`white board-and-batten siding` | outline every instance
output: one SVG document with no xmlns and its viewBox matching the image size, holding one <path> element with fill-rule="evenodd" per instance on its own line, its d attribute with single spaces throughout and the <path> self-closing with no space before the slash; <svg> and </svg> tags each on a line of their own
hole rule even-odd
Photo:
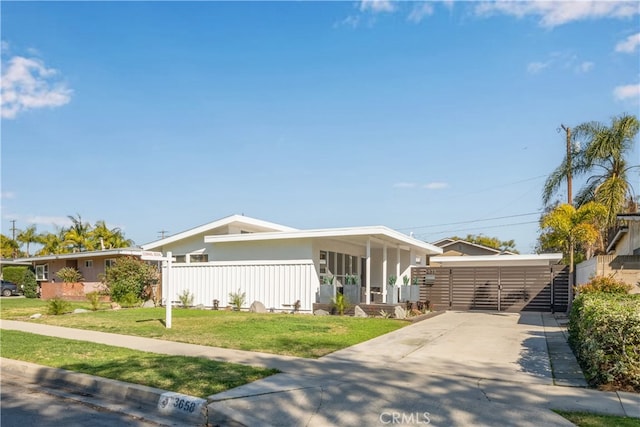
<svg viewBox="0 0 640 427">
<path fill-rule="evenodd" d="M 187 290 L 194 296 L 194 305 L 213 306 L 213 300 L 218 300 L 220 309 L 230 305 L 229 293 L 238 291 L 247 293 L 244 308 L 248 308 L 253 301 L 261 301 L 267 309 L 274 308 L 278 311 L 288 309 L 284 304 L 291 305 L 300 300 L 302 311 L 311 311 L 319 283 L 313 262 L 309 260 L 288 260 L 286 261 L 251 261 L 229 262 L 213 262 L 198 264 L 173 264 L 171 270 L 172 301 L 179 300 L 178 296 Z"/>
</svg>

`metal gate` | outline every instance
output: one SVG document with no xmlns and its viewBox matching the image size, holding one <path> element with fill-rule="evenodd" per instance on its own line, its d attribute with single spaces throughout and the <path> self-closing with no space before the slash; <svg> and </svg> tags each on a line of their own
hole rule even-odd
<svg viewBox="0 0 640 427">
<path fill-rule="evenodd" d="M 482 267 L 426 268 L 422 267 L 412 268 L 412 277 L 417 278 L 421 288 L 421 301 L 428 301 L 434 309 L 477 310 L 486 310 L 516 312 L 523 311 L 566 311 L 568 302 L 568 267 L 559 265 L 552 266 Z"/>
</svg>

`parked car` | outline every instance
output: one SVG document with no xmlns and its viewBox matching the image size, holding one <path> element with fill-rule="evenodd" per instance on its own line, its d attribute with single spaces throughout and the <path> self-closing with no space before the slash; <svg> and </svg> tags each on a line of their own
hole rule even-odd
<svg viewBox="0 0 640 427">
<path fill-rule="evenodd" d="M 18 286 L 14 283 L 10 282 L 11 281 L 2 280 L 1 283 L 1 292 L 2 296 L 8 297 L 14 295 L 20 295 L 21 291 Z"/>
</svg>

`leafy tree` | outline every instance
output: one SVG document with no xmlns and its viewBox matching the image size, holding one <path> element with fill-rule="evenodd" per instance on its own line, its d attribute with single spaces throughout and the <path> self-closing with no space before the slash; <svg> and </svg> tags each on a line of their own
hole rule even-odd
<svg viewBox="0 0 640 427">
<path fill-rule="evenodd" d="M 454 236 L 452 239 L 465 241 L 476 244 L 485 246 L 503 251 L 507 251 L 515 253 L 519 253 L 515 248 L 516 245 L 514 240 L 503 241 L 496 237 L 491 237 L 483 235 L 482 234 L 478 235 L 469 234 L 464 238 Z"/>
<path fill-rule="evenodd" d="M 134 305 L 151 297 L 150 287 L 158 282 L 159 278 L 159 274 L 156 266 L 145 263 L 145 262 L 132 257 L 123 257 L 117 259 L 115 263 L 112 267 L 108 268 L 105 275 L 104 282 L 111 296 L 112 300 L 124 305 Z"/>
<path fill-rule="evenodd" d="M 609 226 L 613 225 L 617 214 L 623 211 L 627 201 L 633 197 L 633 190 L 628 174 L 631 169 L 640 167 L 637 165 L 629 165 L 626 157 L 632 151 L 634 142 L 640 127 L 637 117 L 624 114 L 613 118 L 610 126 L 594 121 L 581 124 L 575 128 L 572 135 L 574 142 L 584 141 L 583 147 L 579 149 L 575 143 L 572 148 L 572 159 L 570 168 L 566 157 L 558 168 L 548 177 L 543 190 L 543 202 L 547 204 L 565 180 L 569 169 L 573 176 L 588 175 L 585 186 L 579 190 L 575 198 L 576 205 L 581 206 L 592 201 L 602 204 L 607 209 L 605 225 Z"/>
<path fill-rule="evenodd" d="M 1 258 L 12 258 L 18 255 L 19 249 L 19 244 L 14 240 L 0 233 L 0 238 Z"/>
<path fill-rule="evenodd" d="M 561 204 L 543 217 L 541 221 L 542 234 L 541 238 L 549 244 L 554 246 L 563 248 L 565 259 L 569 264 L 571 273 L 573 272 L 574 256 L 574 248 L 578 245 L 582 245 L 586 246 L 593 245 L 597 240 L 599 235 L 601 224 L 605 221 L 607 212 L 604 206 L 595 202 L 590 202 L 576 209 L 573 205 L 565 204 Z"/>
<path fill-rule="evenodd" d="M 88 249 L 89 242 L 89 232 L 92 226 L 87 222 L 83 222 L 80 214 L 76 214 L 77 218 L 70 215 L 68 217 L 72 222 L 72 226 L 64 233 L 64 244 L 70 247 L 73 252 L 80 252 Z"/>
<path fill-rule="evenodd" d="M 89 233 L 89 246 L 94 250 L 105 248 L 106 249 L 110 249 L 128 247 L 133 245 L 133 241 L 125 238 L 124 234 L 120 228 L 116 227 L 109 229 L 104 220 L 101 220 L 96 222 L 93 228 Z"/>
<path fill-rule="evenodd" d="M 29 257 L 31 252 L 29 251 L 31 243 L 38 243 L 39 240 L 35 225 L 31 225 L 22 231 L 16 236 L 16 240 L 21 243 L 26 245 L 26 256 Z"/>
<path fill-rule="evenodd" d="M 60 229 L 55 233 L 47 232 L 39 235 L 39 243 L 43 245 L 41 249 L 35 255 L 43 255 L 58 254 L 67 253 L 68 250 L 64 243 L 64 236 L 66 232 L 64 229 Z"/>
</svg>

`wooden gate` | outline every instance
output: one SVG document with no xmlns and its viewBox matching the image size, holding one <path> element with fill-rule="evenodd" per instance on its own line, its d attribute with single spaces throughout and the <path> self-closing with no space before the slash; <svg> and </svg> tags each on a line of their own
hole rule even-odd
<svg viewBox="0 0 640 427">
<path fill-rule="evenodd" d="M 568 302 L 568 270 L 566 266 L 555 265 L 551 266 L 490 267 L 456 267 L 450 268 L 440 267 L 432 268 L 418 267 L 412 269 L 412 278 L 417 278 L 421 288 L 420 300 L 429 302 L 432 308 L 438 310 L 446 309 L 461 310 L 486 310 L 516 312 L 523 311 L 566 311 Z"/>
</svg>

